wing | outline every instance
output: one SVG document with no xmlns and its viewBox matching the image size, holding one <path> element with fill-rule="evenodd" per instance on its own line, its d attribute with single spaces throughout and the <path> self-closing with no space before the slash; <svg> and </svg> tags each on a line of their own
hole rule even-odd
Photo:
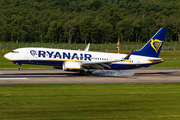
<svg viewBox="0 0 180 120">
<path fill-rule="evenodd" d="M 106 67 L 110 69 L 111 69 L 110 65 L 114 62 L 118 62 L 123 61 L 125 60 L 120 60 L 116 61 L 107 61 L 93 62 L 83 62 L 81 63 L 81 67 L 88 69 L 92 68 L 96 69 L 100 69 L 104 70 L 104 67 Z"/>
<path fill-rule="evenodd" d="M 104 70 L 104 67 L 111 69 L 110 65 L 114 62 L 116 62 L 127 61 L 131 55 L 133 51 L 131 51 L 125 58 L 121 60 L 111 61 L 105 61 L 91 62 L 83 62 L 81 63 L 81 67 L 87 69 L 93 68 L 96 69 L 100 69 Z"/>
</svg>

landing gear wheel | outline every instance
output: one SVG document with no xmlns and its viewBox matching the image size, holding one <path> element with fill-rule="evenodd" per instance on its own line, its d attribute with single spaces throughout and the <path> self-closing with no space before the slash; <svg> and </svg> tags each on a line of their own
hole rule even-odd
<svg viewBox="0 0 180 120">
<path fill-rule="evenodd" d="M 19 67 L 19 71 L 22 71 L 24 69 L 20 68 Z"/>
<path fill-rule="evenodd" d="M 80 72 L 80 75 L 85 75 L 85 71 L 84 70 L 80 70 L 79 74 Z"/>
<path fill-rule="evenodd" d="M 91 76 L 92 74 L 92 72 L 91 71 L 87 71 L 86 74 L 87 76 Z"/>
</svg>

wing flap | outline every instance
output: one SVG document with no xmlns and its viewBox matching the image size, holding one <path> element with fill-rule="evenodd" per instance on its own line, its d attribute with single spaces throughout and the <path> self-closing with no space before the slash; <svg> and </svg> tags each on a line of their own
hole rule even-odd
<svg viewBox="0 0 180 120">
<path fill-rule="evenodd" d="M 91 67 L 96 69 L 100 69 L 104 70 L 104 67 L 111 69 L 110 65 L 114 62 L 128 61 L 128 60 L 131 55 L 133 51 L 133 49 L 124 59 L 120 60 L 109 61 L 105 61 L 91 62 L 82 62 L 81 65 L 82 68 L 90 69 Z"/>
<path fill-rule="evenodd" d="M 91 67 L 95 68 L 96 69 L 100 69 L 104 70 L 104 67 L 106 67 L 110 69 L 111 69 L 110 65 L 114 62 L 119 62 L 124 60 L 117 60 L 119 61 L 115 60 L 117 61 L 107 61 L 93 62 L 83 62 L 81 63 L 81 67 L 87 68 L 87 69 Z"/>
</svg>

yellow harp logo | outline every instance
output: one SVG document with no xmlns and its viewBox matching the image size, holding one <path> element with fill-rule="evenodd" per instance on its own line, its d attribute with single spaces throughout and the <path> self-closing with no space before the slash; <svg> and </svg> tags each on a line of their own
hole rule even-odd
<svg viewBox="0 0 180 120">
<path fill-rule="evenodd" d="M 153 40 L 152 38 L 150 43 L 152 47 L 156 52 L 157 53 L 163 42 L 164 41 L 161 41 L 157 39 Z"/>
</svg>

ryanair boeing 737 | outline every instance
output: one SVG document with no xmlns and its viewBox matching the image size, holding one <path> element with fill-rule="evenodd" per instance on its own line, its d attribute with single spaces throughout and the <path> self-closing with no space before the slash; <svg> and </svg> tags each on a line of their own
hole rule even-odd
<svg viewBox="0 0 180 120">
<path fill-rule="evenodd" d="M 140 50 L 135 52 L 131 51 L 131 52 L 126 54 L 110 53 L 96 52 L 92 52 L 88 51 L 89 49 L 89 43 L 88 45 L 84 51 L 72 50 L 59 49 L 43 48 L 32 48 L 30 47 L 26 48 L 22 48 L 16 49 L 11 52 L 4 55 L 5 58 L 20 66 L 19 70 L 22 70 L 21 66 L 22 64 L 26 64 L 45 65 L 54 66 L 54 68 L 61 68 L 65 71 L 76 71 L 80 73 L 82 75 L 90 75 L 93 73 L 89 70 L 95 69 L 104 70 L 108 69 L 109 70 L 121 70 L 138 68 L 143 67 L 148 67 L 152 65 L 164 62 L 164 60 L 160 58 L 158 58 L 165 38 L 168 29 L 166 28 L 161 28 Z"/>
</svg>

